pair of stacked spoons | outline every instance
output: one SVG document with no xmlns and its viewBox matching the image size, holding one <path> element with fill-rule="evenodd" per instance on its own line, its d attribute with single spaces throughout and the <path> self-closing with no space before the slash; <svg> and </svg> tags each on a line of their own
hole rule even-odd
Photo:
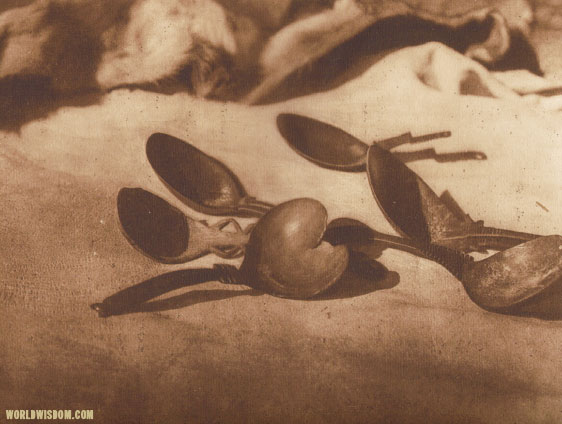
<svg viewBox="0 0 562 424">
<path fill-rule="evenodd" d="M 481 221 L 475 222 L 470 217 L 451 206 L 452 199 L 437 196 L 427 184 L 404 164 L 403 160 L 413 160 L 411 153 L 389 153 L 390 149 L 406 143 L 426 141 L 437 137 L 450 136 L 451 132 L 441 132 L 413 138 L 410 133 L 376 142 L 369 146 L 339 128 L 314 119 L 294 114 L 280 114 L 277 119 L 279 131 L 293 150 L 310 161 L 324 168 L 347 172 L 366 171 L 373 194 L 380 208 L 388 220 L 399 233 L 405 237 L 447 246 L 467 253 L 487 249 L 502 250 L 533 239 L 539 236 L 521 232 L 485 227 Z M 462 152 L 453 154 L 459 156 L 465 155 L 464 159 L 486 159 L 482 152 Z M 428 159 L 424 156 L 415 159 Z M 439 160 L 445 160 L 446 155 Z"/>
</svg>

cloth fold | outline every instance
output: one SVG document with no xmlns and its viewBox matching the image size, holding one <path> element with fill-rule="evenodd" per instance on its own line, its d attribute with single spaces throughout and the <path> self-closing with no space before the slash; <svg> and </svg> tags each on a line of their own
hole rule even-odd
<svg viewBox="0 0 562 424">
<path fill-rule="evenodd" d="M 467 56 L 488 66 L 493 66 L 504 59 L 514 44 L 513 40 L 526 45 L 533 11 L 525 0 L 504 0 L 493 2 L 431 2 L 425 1 L 413 2 L 389 0 L 381 1 L 361 0 L 357 3 L 351 0 L 337 0 L 332 11 L 326 16 L 318 15 L 295 22 L 282 29 L 271 39 L 274 44 L 286 44 L 286 47 L 273 46 L 265 49 L 266 56 L 261 59 L 266 69 L 264 80 L 243 99 L 248 103 L 258 103 L 268 99 L 275 99 L 275 91 L 279 86 L 291 84 L 291 75 L 302 71 L 343 45 L 350 50 L 358 47 L 351 40 L 364 32 L 368 33 L 360 43 L 369 45 L 363 51 L 368 54 L 420 44 L 427 41 L 438 41 L 457 49 Z M 517 56 L 518 66 L 524 66 L 535 72 L 541 72 L 532 48 L 523 51 L 518 47 L 512 54 Z M 379 25 L 394 17 L 391 32 L 379 34 L 368 28 Z M 330 21 L 333 27 L 330 32 L 319 32 L 322 18 Z M 322 74 L 322 66 L 317 66 L 314 72 L 306 73 L 307 78 L 313 79 Z M 268 69 L 268 62 L 270 68 L 284 62 L 282 68 Z M 401 25 L 400 17 L 409 18 Z M 273 51 L 275 56 L 268 55 L 269 50 Z M 308 19 L 310 23 L 302 25 Z"/>
<path fill-rule="evenodd" d="M 309 80 L 326 79 L 324 65 L 331 60 L 329 56 L 335 51 L 348 50 L 350 62 L 341 63 L 333 70 L 334 74 L 348 73 L 364 55 L 382 54 L 387 51 L 433 41 L 442 42 L 490 68 L 525 68 L 540 74 L 540 67 L 533 50 L 528 43 L 529 25 L 532 19 L 532 12 L 526 0 L 503 0 L 470 2 L 451 1 L 339 0 L 332 2 L 331 8 L 317 7 L 310 12 L 310 5 L 285 1 L 278 12 L 269 11 L 268 4 L 254 5 L 252 1 L 232 0 L 229 7 L 246 5 L 249 18 L 254 20 L 255 25 L 270 28 L 276 21 L 278 28 L 266 30 L 269 39 L 258 54 L 247 64 L 246 69 L 224 71 L 233 78 L 223 87 L 214 80 L 218 78 L 209 68 L 220 65 L 221 53 L 214 58 L 202 56 L 188 57 L 201 72 L 200 78 L 207 76 L 210 80 L 200 82 L 205 94 L 217 99 L 255 103 L 280 100 L 279 88 L 294 85 L 294 75 L 305 75 Z M 21 58 L 11 44 L 0 59 L 0 106 L 4 111 L 0 121 L 14 121 L 3 126 L 17 126 L 37 116 L 29 110 L 52 107 L 54 97 L 60 103 L 72 103 L 72 95 L 80 95 L 82 89 L 92 90 L 97 58 L 78 55 L 52 64 L 48 57 L 42 58 L 42 34 L 49 39 L 56 27 L 42 28 L 39 22 L 34 24 L 27 40 L 24 32 L 11 35 L 19 38 L 15 46 L 30 50 Z M 168 75 L 167 81 L 174 84 L 147 84 L 145 80 L 137 86 L 129 81 L 116 81 L 114 86 L 105 87 L 110 90 L 129 83 L 134 88 L 171 92 L 186 90 L 189 84 L 186 71 Z M 1 15 L 4 20 L 0 36 L 0 49 L 5 37 L 15 30 L 23 31 L 5 20 L 11 16 L 6 13 Z M 285 91 L 285 97 L 299 96 L 302 91 L 296 86 Z M 86 45 L 95 41 L 77 34 L 76 39 Z M 34 72 L 26 71 L 25 60 L 35 62 Z M 65 90 L 67 77 L 75 87 L 74 91 Z M 21 9 L 17 15 L 24 24 L 26 9 Z M 248 46 L 238 46 L 238 50 L 244 51 Z M 205 63 L 209 60 L 220 63 Z"/>
</svg>

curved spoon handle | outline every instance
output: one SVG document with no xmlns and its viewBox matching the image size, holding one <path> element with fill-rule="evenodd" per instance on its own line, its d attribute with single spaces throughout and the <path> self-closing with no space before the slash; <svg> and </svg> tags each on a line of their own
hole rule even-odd
<svg viewBox="0 0 562 424">
<path fill-rule="evenodd" d="M 463 271 L 467 265 L 473 263 L 474 259 L 468 255 L 451 248 L 431 243 L 420 244 L 420 251 L 428 258 L 438 263 L 444 267 L 458 279 L 462 281 Z"/>
<path fill-rule="evenodd" d="M 478 235 L 482 235 L 496 237 L 502 239 L 506 239 L 519 241 L 520 243 L 532 240 L 541 236 L 529 233 L 521 232 L 510 230 L 483 226 L 474 232 Z"/>
<path fill-rule="evenodd" d="M 264 215 L 276 205 L 259 200 L 253 197 L 247 196 L 240 202 L 237 208 L 238 211 L 259 218 Z"/>
<path fill-rule="evenodd" d="M 421 242 L 396 236 L 379 233 L 370 236 L 369 242 L 382 242 L 393 248 L 406 251 L 423 256 L 438 263 L 444 267 L 457 278 L 461 281 L 463 271 L 466 265 L 473 263 L 474 259 L 470 256 L 459 251 L 448 247 L 431 243 Z M 365 244 L 364 242 L 359 244 Z"/>
<path fill-rule="evenodd" d="M 488 227 L 479 226 L 477 223 L 474 228 L 463 229 L 457 234 L 441 238 L 432 242 L 466 252 L 471 251 L 484 251 L 490 249 L 501 251 L 540 237 L 539 235 Z"/>
</svg>

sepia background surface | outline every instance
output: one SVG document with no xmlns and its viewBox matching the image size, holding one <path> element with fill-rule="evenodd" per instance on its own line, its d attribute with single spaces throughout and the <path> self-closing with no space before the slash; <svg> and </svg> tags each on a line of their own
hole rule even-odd
<svg viewBox="0 0 562 424">
<path fill-rule="evenodd" d="M 186 265 L 159 265 L 133 250 L 119 231 L 115 202 L 120 187 L 143 187 L 170 201 L 191 216 L 215 222 L 220 218 L 204 216 L 186 208 L 165 189 L 146 161 L 144 145 L 151 133 L 165 132 L 184 139 L 224 162 L 239 175 L 249 194 L 273 203 L 299 197 L 314 197 L 326 205 L 330 219 L 346 216 L 358 219 L 383 232 L 393 233 L 373 199 L 365 173 L 347 174 L 318 168 L 295 154 L 280 136 L 274 123 L 278 112 L 298 113 L 332 123 L 367 142 L 411 131 L 414 135 L 451 129 L 452 138 L 427 144 L 440 152 L 481 149 L 489 158 L 485 161 L 445 163 L 415 162 L 409 165 L 439 194 L 447 188 L 466 212 L 492 226 L 542 234 L 561 234 L 562 118 L 555 108 L 556 96 L 545 99 L 509 97 L 503 99 L 466 96 L 422 84 L 414 71 L 431 50 L 447 64 L 458 62 L 433 44 L 393 52 L 356 78 L 328 91 L 260 107 L 199 100 L 184 94 L 167 95 L 118 89 L 88 107 L 65 106 L 19 129 L 0 133 L 0 167 L 3 172 L 0 207 L 0 409 L 94 409 L 95 423 L 188 422 L 431 423 L 552 423 L 562 421 L 562 309 L 555 310 L 551 320 L 496 314 L 482 310 L 469 299 L 461 284 L 439 265 L 402 252 L 386 251 L 378 259 L 389 271 L 371 282 L 349 275 L 325 297 L 308 301 L 279 299 L 245 287 L 233 287 L 211 282 L 167 294 L 143 312 L 101 319 L 88 307 L 117 291 L 168 272 L 181 271 L 169 278 L 190 279 L 192 269 L 207 268 L 219 260 L 211 255 Z M 537 32 L 545 41 L 537 46 L 554 81 L 561 72 L 551 48 L 561 39 L 553 28 Z"/>
</svg>

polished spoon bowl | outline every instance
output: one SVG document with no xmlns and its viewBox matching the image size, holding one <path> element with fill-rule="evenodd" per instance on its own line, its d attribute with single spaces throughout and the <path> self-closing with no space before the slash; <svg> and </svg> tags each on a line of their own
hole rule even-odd
<svg viewBox="0 0 562 424">
<path fill-rule="evenodd" d="M 341 129 L 326 123 L 307 117 L 295 114 L 284 113 L 277 116 L 277 126 L 281 134 L 295 152 L 321 167 L 335 170 L 351 172 L 364 172 L 369 145 Z M 417 152 L 397 152 L 396 155 L 404 160 L 434 159 L 440 162 L 473 159 L 482 160 L 487 158 L 482 152 L 464 152 L 444 154 L 437 154 L 434 149 L 427 149 Z M 451 131 L 444 131 L 417 137 L 413 137 L 411 133 L 407 133 L 384 140 L 373 142 L 386 149 L 391 149 L 407 143 L 419 143 L 438 138 L 450 137 Z"/>
<path fill-rule="evenodd" d="M 155 133 L 148 138 L 146 145 L 146 153 L 150 164 L 161 180 L 173 194 L 194 210 L 211 215 L 231 215 L 260 217 L 274 206 L 248 195 L 238 178 L 223 163 L 199 150 L 190 144 L 170 135 L 161 133 Z"/>
</svg>

